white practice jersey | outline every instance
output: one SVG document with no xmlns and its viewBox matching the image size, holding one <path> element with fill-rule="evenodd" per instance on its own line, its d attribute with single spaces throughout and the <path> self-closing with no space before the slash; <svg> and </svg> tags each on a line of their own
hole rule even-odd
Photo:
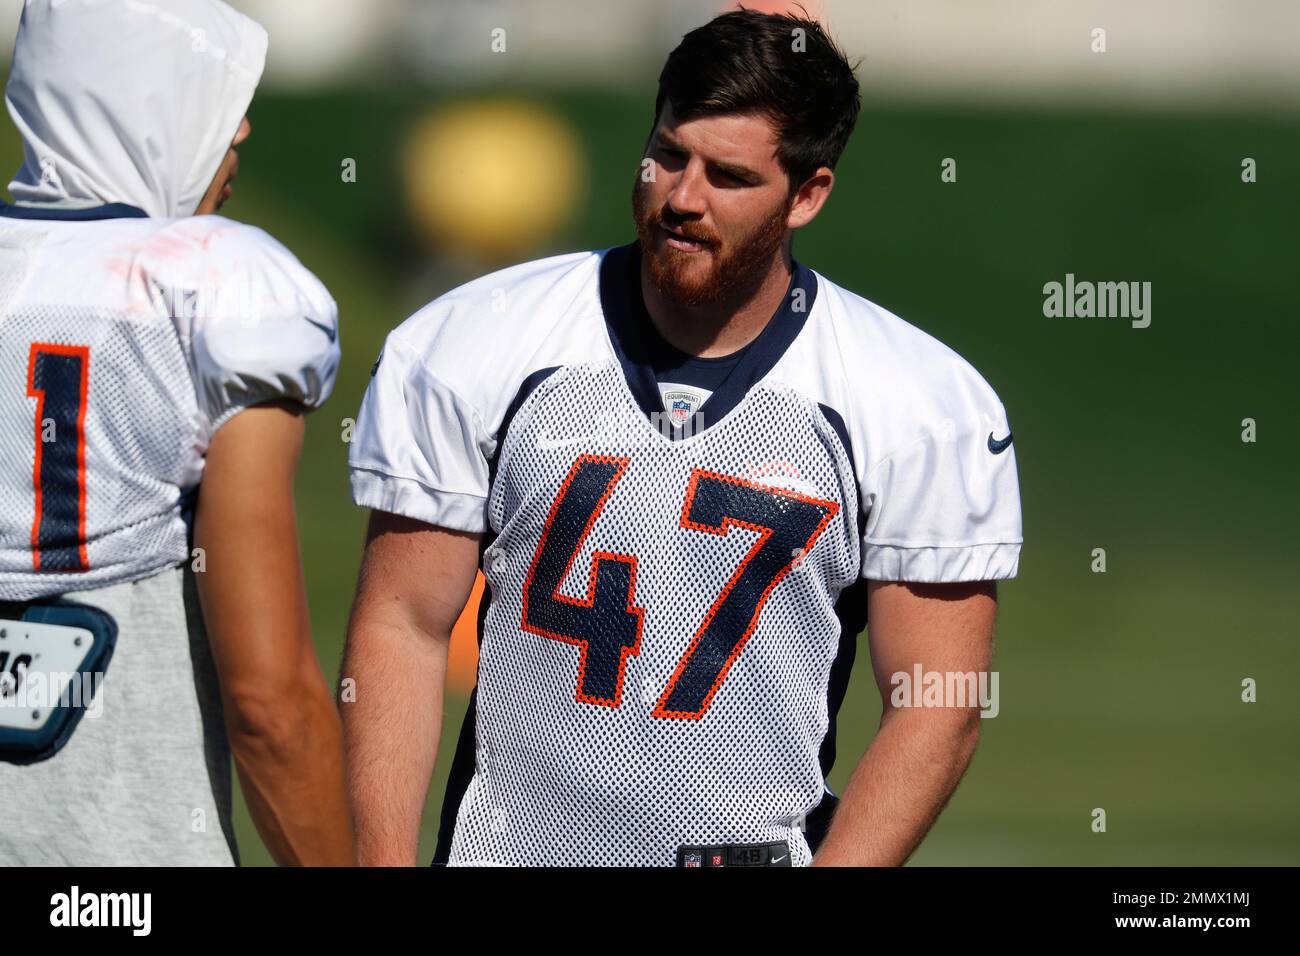
<svg viewBox="0 0 1300 956">
<path fill-rule="evenodd" d="M 531 262 L 477 280 L 439 298 L 389 335 L 360 414 L 349 461 L 357 504 L 484 536 L 482 563 L 490 594 L 482 624 L 478 680 L 451 776 L 436 861 L 457 864 L 727 865 L 731 863 L 807 864 L 835 805 L 825 779 L 833 761 L 835 721 L 865 617 L 865 581 L 953 582 L 1005 579 L 1016 575 L 1022 536 L 1015 456 L 1005 411 L 991 387 L 958 355 L 917 328 L 799 264 L 780 310 L 700 406 L 667 407 L 649 357 L 651 329 L 639 291 L 639 248 L 634 245 Z"/>
<path fill-rule="evenodd" d="M 0 209 L 0 384 L 0 465 L 0 600 L 27 600 L 141 578 L 188 559 L 187 517 L 203 472 L 205 450 L 215 430 L 241 408 L 279 398 L 317 407 L 330 393 L 339 357 L 336 306 L 323 285 L 282 245 L 259 229 L 214 216 L 175 219 L 134 217 L 112 207 L 65 213 L 11 206 Z"/>
</svg>

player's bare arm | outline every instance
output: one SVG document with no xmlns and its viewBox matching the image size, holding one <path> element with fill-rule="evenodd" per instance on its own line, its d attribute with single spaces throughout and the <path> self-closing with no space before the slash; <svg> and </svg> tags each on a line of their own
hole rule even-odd
<svg viewBox="0 0 1300 956">
<path fill-rule="evenodd" d="M 906 861 L 931 828 L 967 769 L 980 734 L 979 707 L 902 707 L 894 705 L 895 674 L 911 673 L 917 664 L 923 672 L 978 673 L 987 671 L 991 660 L 997 588 L 993 582 L 932 585 L 871 582 L 869 600 L 869 641 L 873 671 L 884 709 L 876 736 L 852 775 L 822 846 L 812 865 L 896 866 Z"/>
<path fill-rule="evenodd" d="M 375 510 L 371 515 L 365 552 L 349 630 L 342 674 L 353 692 L 341 701 L 359 860 L 363 865 L 416 865 L 420 824 L 438 748 L 441 730 L 447 654 L 453 626 L 468 598 L 477 568 L 480 536 L 433 527 L 422 522 Z"/>
<path fill-rule="evenodd" d="M 355 859 L 344 777 L 340 722 L 314 650 L 299 553 L 292 484 L 306 424 L 300 409 L 279 403 L 242 410 L 218 430 L 210 445 L 196 519 L 195 541 L 204 552 L 205 572 L 196 576 L 220 685 L 229 740 L 253 820 L 272 855 L 280 865 L 351 865 Z"/>
</svg>

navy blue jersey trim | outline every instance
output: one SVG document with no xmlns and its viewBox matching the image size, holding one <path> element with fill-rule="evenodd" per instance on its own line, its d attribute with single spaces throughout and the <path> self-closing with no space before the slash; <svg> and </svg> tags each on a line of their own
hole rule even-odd
<svg viewBox="0 0 1300 956">
<path fill-rule="evenodd" d="M 651 364 L 657 382 L 706 389 L 711 393 L 721 385 L 736 367 L 753 343 L 745 346 L 729 355 L 717 357 L 697 357 L 681 351 L 663 339 L 655 329 L 651 328 L 646 331 L 654 353 Z"/>
<path fill-rule="evenodd" d="M 655 416 L 663 414 L 662 400 L 652 362 L 654 352 L 652 334 L 657 335 L 645 308 L 640 281 L 641 255 L 639 241 L 607 251 L 601 263 L 599 284 L 602 308 L 613 345 L 631 392 L 644 414 L 653 421 Z M 760 334 L 747 348 L 735 367 L 697 412 L 704 427 L 723 418 L 742 401 L 747 391 L 774 367 L 801 331 L 816 298 L 817 280 L 812 271 L 796 261 L 789 288 L 781 305 Z M 794 309 L 795 290 L 802 290 L 801 309 Z"/>
<path fill-rule="evenodd" d="M 456 746 L 442 805 L 437 843 L 432 865 L 443 866 L 448 864 L 457 815 L 475 770 L 477 684 L 471 694 Z M 525 378 L 508 407 L 498 428 L 496 447 L 489 463 L 489 490 L 494 482 L 502 450 L 510 426 L 520 407 L 539 385 L 561 367 L 553 366 L 534 371 Z M 481 648 L 486 618 L 491 600 L 491 588 L 486 586 L 480 602 L 477 624 L 477 640 Z M 485 551 L 495 542 L 495 535 L 485 534 L 481 540 L 479 557 L 481 566 Z"/>
<path fill-rule="evenodd" d="M 856 656 L 857 639 L 867 625 L 867 618 L 869 581 L 860 579 L 840 592 L 834 609 L 840 623 L 840 639 L 838 651 L 832 665 L 828 686 L 828 730 L 820 748 L 819 759 L 824 776 L 828 776 L 834 765 L 836 757 L 836 733 L 838 712 L 846 694 Z"/>
<path fill-rule="evenodd" d="M 450 851 L 458 812 L 474 772 L 477 686 L 471 694 L 451 765 L 441 813 L 436 849 L 432 862 L 433 866 L 445 866 L 449 864 Z M 485 592 L 480 614 L 487 606 L 488 597 Z M 480 624 L 480 644 L 482 632 Z"/>
<path fill-rule="evenodd" d="M 840 592 L 834 609 L 840 623 L 840 634 L 838 650 L 832 665 L 827 689 L 828 725 L 819 753 L 819 762 L 823 777 L 827 781 L 822 799 L 806 817 L 804 835 L 814 855 L 828 832 L 839 798 L 830 788 L 828 779 L 837 756 L 836 741 L 838 713 L 846 695 L 856 655 L 858 637 L 867 625 L 869 582 L 865 579 L 860 579 Z"/>
<path fill-rule="evenodd" d="M 842 590 L 836 600 L 835 611 L 840 627 L 839 643 L 828 681 L 827 694 L 828 727 L 819 751 L 819 763 L 824 780 L 828 780 L 837 756 L 837 735 L 838 713 L 846 695 L 856 657 L 858 638 L 867 625 L 869 582 L 860 578 Z M 822 800 L 808 815 L 805 824 L 805 837 L 814 855 L 827 834 L 839 799 L 827 782 Z M 819 403 L 819 409 L 840 440 L 852 470 L 853 464 L 853 449 L 843 417 L 832 407 Z M 861 507 L 860 496 L 855 485 L 852 493 L 858 496 L 858 536 L 859 546 L 865 530 L 866 516 Z"/>
<path fill-rule="evenodd" d="M 446 866 L 448 862 L 458 811 L 475 771 L 477 680 L 464 717 L 450 769 L 441 810 L 438 837 L 432 866 Z M 476 630 L 478 647 L 482 647 L 487 614 L 491 603 L 491 586 L 486 583 L 479 605 Z M 488 534 L 480 540 L 479 563 L 481 568 L 485 551 L 495 542 L 497 536 Z"/>
<path fill-rule="evenodd" d="M 601 306 L 613 346 L 632 394 L 641 410 L 649 417 L 662 412 L 662 399 L 653 373 L 646 362 L 648 351 L 643 332 L 643 323 L 649 323 L 639 285 L 640 254 L 639 243 L 635 243 L 610 249 L 601 261 L 599 281 Z"/>
<path fill-rule="evenodd" d="M 850 467 L 850 474 L 856 475 L 852 445 L 844 419 L 836 410 L 825 404 L 819 403 L 818 407 L 827 421 L 840 439 Z M 859 545 L 865 533 L 866 514 L 862 507 L 859 491 L 856 486 L 856 478 L 854 492 L 858 497 L 858 525 Z"/>
<path fill-rule="evenodd" d="M 820 402 L 818 407 L 839 438 L 849 461 L 850 468 L 854 467 L 852 452 L 852 447 L 843 417 L 834 409 Z"/>
<path fill-rule="evenodd" d="M 560 368 L 560 366 L 552 366 L 536 370 L 525 378 L 507 408 L 502 421 L 497 430 L 496 446 L 489 462 L 489 490 L 495 480 L 501 452 L 510 426 L 520 407 L 539 385 Z"/>
<path fill-rule="evenodd" d="M 87 221 L 120 218 L 149 218 L 148 214 L 137 207 L 122 203 L 116 203 L 87 208 L 75 209 L 13 205 L 0 201 L 0 216 L 17 219 L 37 220 Z"/>
</svg>

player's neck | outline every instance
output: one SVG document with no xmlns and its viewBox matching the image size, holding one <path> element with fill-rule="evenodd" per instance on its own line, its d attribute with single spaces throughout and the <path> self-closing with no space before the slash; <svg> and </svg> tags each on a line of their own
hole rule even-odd
<svg viewBox="0 0 1300 956">
<path fill-rule="evenodd" d="M 757 338 L 777 311 L 789 288 L 793 264 L 787 250 L 783 247 L 757 285 L 748 290 L 736 301 L 707 306 L 684 307 L 667 300 L 655 286 L 643 264 L 640 271 L 642 296 L 651 321 L 661 336 L 670 344 L 684 353 L 707 358 L 728 355 L 744 347 Z"/>
</svg>

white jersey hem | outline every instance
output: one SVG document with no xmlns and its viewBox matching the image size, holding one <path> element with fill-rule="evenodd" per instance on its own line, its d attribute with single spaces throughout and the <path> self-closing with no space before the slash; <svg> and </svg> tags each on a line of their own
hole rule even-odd
<svg viewBox="0 0 1300 956">
<path fill-rule="evenodd" d="M 1021 543 L 992 543 L 958 547 L 926 547 L 910 548 L 882 545 L 867 545 L 861 577 L 874 580 L 919 583 L 952 583 L 1015 578 L 1017 574 Z"/>
<path fill-rule="evenodd" d="M 349 476 L 354 501 L 358 506 L 400 515 L 443 528 L 470 533 L 480 533 L 486 530 L 486 498 L 474 495 L 433 489 L 413 479 L 401 478 L 366 469 L 362 466 L 353 465 Z"/>
</svg>

